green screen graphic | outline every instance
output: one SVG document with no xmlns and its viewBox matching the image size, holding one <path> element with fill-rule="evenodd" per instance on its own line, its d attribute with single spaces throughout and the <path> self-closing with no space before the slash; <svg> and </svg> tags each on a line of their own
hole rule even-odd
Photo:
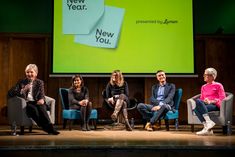
<svg viewBox="0 0 235 157">
<path fill-rule="evenodd" d="M 79 20 L 76 21 L 76 16 L 65 16 L 63 10 L 63 5 L 71 9 L 71 12 L 79 15 L 80 20 L 84 13 L 84 21 L 88 20 L 92 22 L 92 17 L 88 17 L 88 12 L 92 12 L 92 1 L 88 0 L 56 0 L 54 3 L 54 17 L 53 52 L 53 63 L 52 74 L 70 73 L 93 74 L 109 74 L 116 69 L 120 69 L 123 73 L 134 74 L 153 74 L 159 69 L 164 69 L 167 73 L 182 74 L 190 74 L 194 73 L 194 60 L 193 37 L 193 29 L 192 0 L 130 0 L 104 0 L 103 8 L 98 10 L 103 13 L 89 29 L 88 34 L 81 34 L 73 33 L 73 30 L 79 29 Z M 117 24 L 106 17 L 111 14 L 103 9 L 109 7 L 119 8 L 125 11 L 116 32 L 112 32 L 112 29 L 117 27 Z M 98 42 L 102 42 L 106 41 L 111 37 L 116 35 L 117 40 L 114 47 L 97 46 L 93 46 L 96 41 L 90 41 L 99 38 Z M 72 29 L 67 29 L 68 34 L 63 32 L 63 22 L 69 21 L 68 17 L 73 17 L 73 19 L 78 26 L 72 26 Z M 115 13 L 113 13 L 110 18 L 115 21 Z M 99 33 L 100 37 L 94 37 Z M 95 34 L 93 38 L 91 33 Z M 83 42 L 75 42 L 81 40 Z M 88 35 L 89 41 L 86 37 Z M 78 38 L 85 36 L 84 38 Z M 92 42 L 93 44 L 88 44 Z"/>
</svg>

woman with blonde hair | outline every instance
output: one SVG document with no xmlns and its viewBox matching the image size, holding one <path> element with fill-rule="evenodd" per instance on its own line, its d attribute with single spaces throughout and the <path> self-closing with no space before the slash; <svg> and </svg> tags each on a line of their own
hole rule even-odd
<svg viewBox="0 0 235 157">
<path fill-rule="evenodd" d="M 129 102 L 129 92 L 128 85 L 126 81 L 124 81 L 124 78 L 120 70 L 114 70 L 112 73 L 110 80 L 106 87 L 106 98 L 108 98 L 108 103 L 113 106 L 114 106 L 114 111 L 111 117 L 114 122 L 117 118 L 120 111 L 122 111 L 122 113 L 124 117 L 127 131 L 132 131 L 132 129 L 129 123 L 128 118 L 127 106 Z"/>
<path fill-rule="evenodd" d="M 25 69 L 25 73 L 26 77 L 18 81 L 15 86 L 14 86 L 10 89 L 8 93 L 8 97 L 11 97 L 18 96 L 25 99 L 27 104 L 26 109 L 27 115 L 35 121 L 39 127 L 43 127 L 41 128 L 46 132 L 51 135 L 57 135 L 61 133 L 56 130 L 51 122 L 49 117 L 47 113 L 47 108 L 45 100 L 44 86 L 44 82 L 41 80 L 37 78 L 38 73 L 38 69 L 37 65 L 33 64 L 28 64 Z"/>
</svg>

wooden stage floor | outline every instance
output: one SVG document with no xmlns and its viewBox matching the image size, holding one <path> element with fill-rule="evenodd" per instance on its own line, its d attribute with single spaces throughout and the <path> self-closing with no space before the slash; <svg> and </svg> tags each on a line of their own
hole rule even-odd
<svg viewBox="0 0 235 157">
<path fill-rule="evenodd" d="M 142 125 L 137 125 L 132 132 L 121 130 L 110 130 L 104 129 L 104 126 L 98 126 L 97 130 L 88 132 L 80 131 L 78 127 L 76 127 L 72 130 L 63 130 L 58 127 L 58 129 L 61 133 L 58 136 L 48 135 L 39 129 L 34 128 L 32 133 L 28 133 L 25 129 L 25 135 L 13 136 L 9 135 L 10 131 L 7 126 L 0 126 L 0 147 L 1 157 L 14 155 L 27 157 L 28 156 L 45 156 L 74 156 L 74 154 L 79 153 L 79 156 L 118 156 L 122 155 L 135 156 L 145 156 L 154 153 L 158 156 L 172 156 L 176 157 L 184 155 L 195 156 L 201 155 L 212 156 L 218 156 L 227 155 L 230 153 L 235 153 L 235 135 L 227 136 L 222 134 L 222 128 L 218 127 L 214 127 L 214 135 L 210 136 L 198 136 L 190 131 L 190 125 L 180 126 L 179 131 L 175 131 L 173 126 L 170 127 L 170 131 L 166 131 L 164 127 L 156 131 L 150 132 L 143 130 Z M 200 130 L 202 126 L 197 126 L 194 130 Z"/>
</svg>

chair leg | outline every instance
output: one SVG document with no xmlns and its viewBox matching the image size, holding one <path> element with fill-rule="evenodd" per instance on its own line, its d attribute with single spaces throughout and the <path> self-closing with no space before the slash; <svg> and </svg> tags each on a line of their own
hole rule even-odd
<svg viewBox="0 0 235 157">
<path fill-rule="evenodd" d="M 227 126 L 222 126 L 223 134 L 226 135 L 227 133 L 227 127 L 229 126 L 225 125 Z"/>
<path fill-rule="evenodd" d="M 143 127 L 144 130 L 147 122 L 147 120 L 146 119 L 142 119 Z"/>
<path fill-rule="evenodd" d="M 191 132 L 194 132 L 194 124 L 191 124 Z"/>
<path fill-rule="evenodd" d="M 179 124 L 178 119 L 175 119 L 175 126 L 176 132 L 179 128 Z"/>
<path fill-rule="evenodd" d="M 69 120 L 69 130 L 71 131 L 72 128 L 71 127 L 73 123 L 73 120 Z"/>
<path fill-rule="evenodd" d="M 93 127 L 94 125 L 94 130 L 98 129 L 97 128 L 97 126 L 96 119 L 93 119 L 92 122 Z"/>
<path fill-rule="evenodd" d="M 63 119 L 63 129 L 65 129 L 67 124 L 67 119 Z"/>
<path fill-rule="evenodd" d="M 23 135 L 24 135 L 24 126 L 20 126 L 20 134 Z"/>
<path fill-rule="evenodd" d="M 165 119 L 166 130 L 169 131 L 169 120 L 167 119 Z"/>
<path fill-rule="evenodd" d="M 29 126 L 29 132 L 32 133 L 32 126 Z"/>
</svg>

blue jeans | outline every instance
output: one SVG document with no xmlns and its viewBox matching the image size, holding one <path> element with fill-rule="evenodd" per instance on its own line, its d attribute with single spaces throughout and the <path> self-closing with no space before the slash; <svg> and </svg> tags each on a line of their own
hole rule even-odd
<svg viewBox="0 0 235 157">
<path fill-rule="evenodd" d="M 147 119 L 145 120 L 150 121 L 151 125 L 155 125 L 153 124 L 160 119 L 160 118 L 166 116 L 164 115 L 168 112 L 168 108 L 167 105 L 162 105 L 160 109 L 158 111 L 154 111 L 150 110 L 155 106 L 148 104 L 147 104 L 142 103 L 138 104 L 137 108 L 139 112 L 140 112 L 144 119 Z"/>
<path fill-rule="evenodd" d="M 204 114 L 208 114 L 208 112 L 213 111 L 219 111 L 219 108 L 214 104 L 208 104 L 206 105 L 202 100 L 198 99 L 194 100 L 196 101 L 196 108 L 193 110 L 201 122 L 205 122 L 205 120 L 203 116 Z"/>
</svg>

